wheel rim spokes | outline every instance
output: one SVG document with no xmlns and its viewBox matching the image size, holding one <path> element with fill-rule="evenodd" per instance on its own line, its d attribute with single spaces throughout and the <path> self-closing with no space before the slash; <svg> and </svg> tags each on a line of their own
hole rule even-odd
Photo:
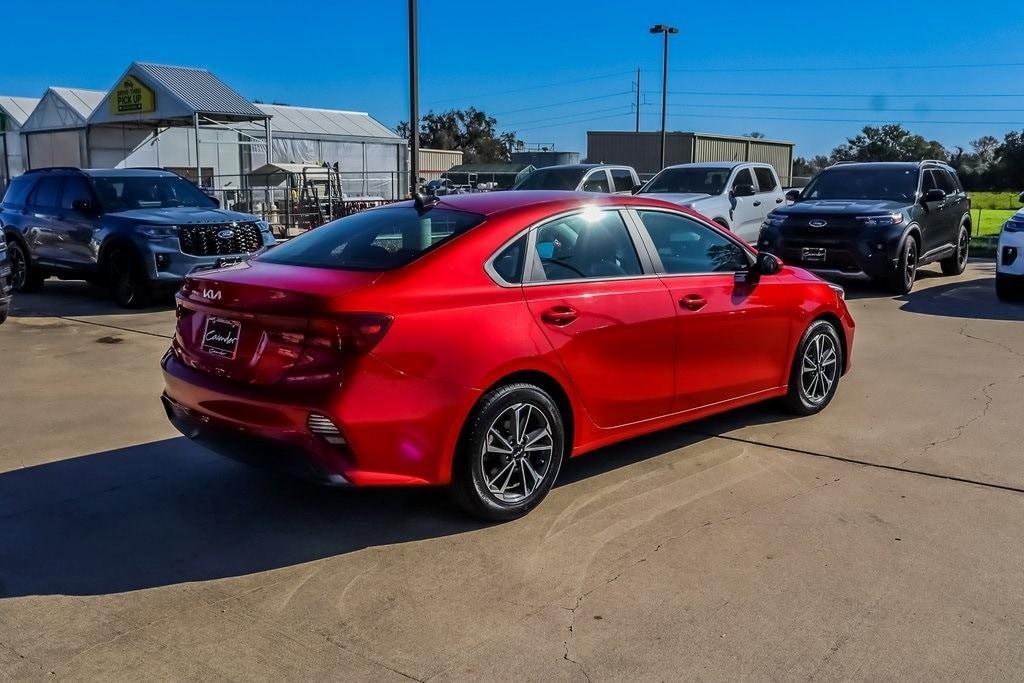
<svg viewBox="0 0 1024 683">
<path fill-rule="evenodd" d="M 830 393 L 838 375 L 838 352 L 834 339 L 826 334 L 818 334 L 808 343 L 802 358 L 800 376 L 801 388 L 805 397 L 811 402 L 815 404 L 821 403 Z"/>
<path fill-rule="evenodd" d="M 26 265 L 19 248 L 14 248 L 10 250 L 10 256 L 12 263 L 12 283 L 15 289 L 21 289 L 24 285 L 26 278 Z"/>
<path fill-rule="evenodd" d="M 554 446 L 550 423 L 541 409 L 529 403 L 520 403 L 508 407 L 497 416 L 488 428 L 480 455 L 484 482 L 490 494 L 504 503 L 518 503 L 532 496 L 542 483 L 551 466 Z"/>
</svg>

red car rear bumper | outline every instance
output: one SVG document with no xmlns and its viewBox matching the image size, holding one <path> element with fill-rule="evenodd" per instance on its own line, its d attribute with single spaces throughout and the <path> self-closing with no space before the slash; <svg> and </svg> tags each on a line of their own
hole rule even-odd
<svg viewBox="0 0 1024 683">
<path fill-rule="evenodd" d="M 329 391 L 288 394 L 277 387 L 250 387 L 229 382 L 190 369 L 170 352 L 161 361 L 166 385 L 162 400 L 170 421 L 182 434 L 216 452 L 236 460 L 283 469 L 327 484 L 369 486 L 446 484 L 450 479 L 452 458 L 458 443 L 458 429 L 481 393 L 476 390 L 405 375 L 367 355 L 349 381 Z M 326 416 L 340 429 L 345 445 L 332 444 L 308 428 L 310 414 Z"/>
</svg>

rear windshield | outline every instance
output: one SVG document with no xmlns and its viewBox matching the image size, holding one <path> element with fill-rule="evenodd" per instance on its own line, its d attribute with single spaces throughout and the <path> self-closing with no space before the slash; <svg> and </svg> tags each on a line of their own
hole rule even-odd
<svg viewBox="0 0 1024 683">
<path fill-rule="evenodd" d="M 642 194 L 657 193 L 677 193 L 688 194 L 695 193 L 713 195 L 722 194 L 732 170 L 728 168 L 711 168 L 685 167 L 683 168 L 667 168 L 654 177 L 641 191 Z"/>
<path fill-rule="evenodd" d="M 286 242 L 261 255 L 257 260 L 280 264 L 326 268 L 379 271 L 397 268 L 409 263 L 433 248 L 481 223 L 484 219 L 482 215 L 436 208 L 430 209 L 421 214 L 413 207 L 396 207 L 371 210 L 355 214 L 324 225 Z"/>
<path fill-rule="evenodd" d="M 916 194 L 918 179 L 917 168 L 876 168 L 836 167 L 821 172 L 803 189 L 801 199 L 844 200 L 873 199 L 912 202 Z"/>
<path fill-rule="evenodd" d="M 141 175 L 137 176 L 115 175 L 106 176 L 94 175 L 91 180 L 104 212 L 113 213 L 128 210 L 140 209 L 186 207 L 215 208 L 217 204 L 189 181 L 177 176 Z"/>
<path fill-rule="evenodd" d="M 547 168 L 535 170 L 513 188 L 517 190 L 574 190 L 581 180 L 586 169 Z"/>
</svg>

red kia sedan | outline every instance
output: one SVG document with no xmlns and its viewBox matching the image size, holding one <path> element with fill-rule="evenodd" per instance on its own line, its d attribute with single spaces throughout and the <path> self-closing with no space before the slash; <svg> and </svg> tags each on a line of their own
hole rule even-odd
<svg viewBox="0 0 1024 683">
<path fill-rule="evenodd" d="M 228 456 L 291 468 L 325 482 L 355 486 L 448 485 L 469 511 L 489 519 L 511 519 L 538 505 L 552 487 L 563 460 L 621 440 L 755 402 L 777 397 L 801 415 L 818 412 L 829 403 L 850 363 L 854 326 L 840 288 L 762 253 L 702 217 L 678 206 L 647 198 L 554 192 L 462 194 L 432 202 L 410 201 L 359 213 L 320 227 L 237 265 L 188 277 L 177 299 L 177 329 L 172 345 L 162 361 L 166 385 L 163 401 L 168 417 L 183 434 Z"/>
</svg>

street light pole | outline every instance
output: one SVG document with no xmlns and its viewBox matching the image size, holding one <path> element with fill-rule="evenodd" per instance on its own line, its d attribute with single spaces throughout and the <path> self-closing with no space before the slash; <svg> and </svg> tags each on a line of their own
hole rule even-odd
<svg viewBox="0 0 1024 683">
<path fill-rule="evenodd" d="M 661 24 L 657 24 L 649 29 L 650 33 L 655 34 L 664 33 L 663 62 L 662 105 L 660 149 L 660 165 L 663 169 L 666 164 L 666 127 L 667 105 L 667 81 L 668 61 L 669 35 L 678 33 L 678 28 L 673 27 Z"/>
<path fill-rule="evenodd" d="M 418 39 L 417 0 L 409 0 L 408 18 L 409 22 L 409 55 L 410 77 L 409 89 L 410 93 L 410 134 L 411 150 L 409 194 L 414 195 L 418 188 L 419 158 L 418 159 L 420 143 L 419 136 L 418 81 Z"/>
</svg>

